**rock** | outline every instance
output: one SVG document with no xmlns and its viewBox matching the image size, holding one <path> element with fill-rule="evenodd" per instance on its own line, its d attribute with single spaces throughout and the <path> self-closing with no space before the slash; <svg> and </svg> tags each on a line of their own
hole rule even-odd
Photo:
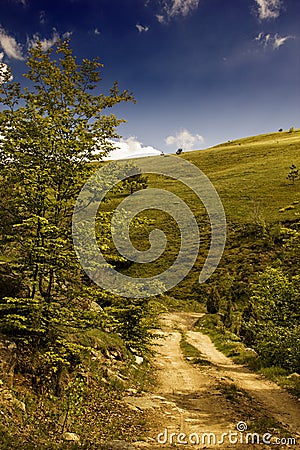
<svg viewBox="0 0 300 450">
<path fill-rule="evenodd" d="M 117 350 L 112 350 L 114 351 L 110 351 L 110 355 L 115 359 L 119 360 L 123 360 L 123 356 L 121 352 Z"/>
<path fill-rule="evenodd" d="M 162 396 L 157 395 L 153 395 L 152 398 L 158 400 L 164 401 L 165 403 L 166 399 L 166 398 Z M 172 402 L 169 402 L 170 405 Z"/>
<path fill-rule="evenodd" d="M 300 379 L 300 374 L 299 374 L 295 372 L 286 377 L 289 379 L 293 379 L 296 380 Z"/>
<path fill-rule="evenodd" d="M 245 351 L 250 354 L 256 357 L 258 357 L 258 353 L 253 349 L 249 347 L 248 347 L 244 349 L 246 350 Z"/>
<path fill-rule="evenodd" d="M 142 411 L 141 408 L 135 407 L 137 406 L 132 405 L 129 403 L 127 403 L 127 407 L 131 410 L 136 412 L 140 412 Z"/>
<path fill-rule="evenodd" d="M 135 360 L 136 364 L 140 365 L 142 364 L 144 360 L 143 357 L 142 357 L 135 355 Z"/>
<path fill-rule="evenodd" d="M 122 383 L 124 383 L 124 379 L 122 379 L 119 375 L 109 368 L 106 368 L 106 377 L 107 377 L 112 380 L 116 380 Z"/>
<path fill-rule="evenodd" d="M 125 391 L 130 394 L 135 395 L 138 393 L 138 390 L 134 388 L 129 388 Z"/>
<path fill-rule="evenodd" d="M 92 301 L 90 306 L 90 310 L 94 312 L 103 312 L 103 310 L 99 304 L 97 302 L 93 301 Z"/>
<path fill-rule="evenodd" d="M 70 432 L 66 432 L 64 433 L 63 434 L 63 439 L 67 441 L 78 442 L 80 441 L 80 437 L 75 433 Z"/>
</svg>

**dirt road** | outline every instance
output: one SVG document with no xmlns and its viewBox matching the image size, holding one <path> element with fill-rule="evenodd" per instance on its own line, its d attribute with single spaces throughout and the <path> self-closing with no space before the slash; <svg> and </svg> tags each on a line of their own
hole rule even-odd
<svg viewBox="0 0 300 450">
<path fill-rule="evenodd" d="M 158 342 L 155 363 L 157 370 L 157 384 L 155 392 L 141 397 L 128 396 L 125 400 L 134 408 L 147 411 L 151 424 L 145 447 L 167 449 L 174 445 L 186 448 L 255 449 L 270 449 L 270 442 L 272 448 L 283 449 L 291 448 L 300 450 L 300 402 L 273 383 L 239 365 L 236 365 L 215 348 L 208 336 L 193 330 L 193 324 L 201 314 L 174 313 L 164 315 L 162 322 L 162 338 Z M 208 362 L 200 366 L 187 361 L 183 356 L 180 346 L 182 331 L 186 334 L 188 342 L 198 349 Z"/>
</svg>

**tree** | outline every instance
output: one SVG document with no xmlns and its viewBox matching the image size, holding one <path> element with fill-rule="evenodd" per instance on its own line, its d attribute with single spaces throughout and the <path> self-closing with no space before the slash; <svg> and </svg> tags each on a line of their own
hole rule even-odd
<svg viewBox="0 0 300 450">
<path fill-rule="evenodd" d="M 291 181 L 293 185 L 295 184 L 295 180 L 299 178 L 299 171 L 293 163 L 290 167 L 290 171 L 287 176 L 287 179 Z"/>
<path fill-rule="evenodd" d="M 44 361 L 54 364 L 57 373 L 65 366 L 71 366 L 78 354 L 78 349 L 64 338 L 66 332 L 99 324 L 104 318 L 89 311 L 91 299 L 91 287 L 82 285 L 82 274 L 72 245 L 71 220 L 73 207 L 81 186 L 94 168 L 90 161 L 101 160 L 112 148 L 111 139 L 117 137 L 116 128 L 122 121 L 113 114 L 107 114 L 106 110 L 121 102 L 133 101 L 132 95 L 127 91 L 120 92 L 116 82 L 108 95 L 92 93 L 99 84 L 102 67 L 98 60 L 83 59 L 79 65 L 69 45 L 69 40 L 59 42 L 55 48 L 44 51 L 40 42 L 29 51 L 27 62 L 28 72 L 25 76 L 29 81 L 29 87 L 22 89 L 20 83 L 13 82 L 10 71 L 1 74 L 0 99 L 4 109 L 0 112 L 0 157 L 2 186 L 7 186 L 5 201 L 13 201 L 13 214 L 10 219 L 10 236 L 0 250 L 13 256 L 14 262 L 22 275 L 26 289 L 16 297 L 9 297 L 2 300 L 0 306 L 1 313 L 0 330 L 19 339 L 19 347 L 43 350 Z M 0 215 L 0 234 L 7 235 L 7 222 Z"/>
<path fill-rule="evenodd" d="M 146 189 L 148 185 L 148 181 L 147 177 L 142 175 L 143 174 L 139 174 L 131 176 L 124 180 L 123 185 L 124 189 L 129 189 L 130 194 L 131 194 L 139 190 Z"/>
<path fill-rule="evenodd" d="M 299 276 L 290 277 L 284 274 L 281 270 L 268 267 L 260 276 L 257 283 L 252 286 L 252 296 L 250 300 L 251 305 L 244 314 L 244 320 L 243 324 L 244 336 L 251 339 L 250 343 L 260 356 L 265 364 L 269 366 L 279 366 L 292 371 L 300 371 L 300 329 L 299 325 L 300 309 L 300 280 Z"/>
<path fill-rule="evenodd" d="M 219 312 L 221 299 L 218 288 L 217 286 L 213 286 L 213 287 L 208 298 L 206 303 L 207 311 L 210 314 L 215 314 Z"/>
</svg>

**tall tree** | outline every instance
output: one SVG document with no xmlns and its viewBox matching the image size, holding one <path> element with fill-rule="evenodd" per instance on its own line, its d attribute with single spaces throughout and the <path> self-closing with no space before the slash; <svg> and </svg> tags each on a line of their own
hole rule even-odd
<svg viewBox="0 0 300 450">
<path fill-rule="evenodd" d="M 26 62 L 29 71 L 25 75 L 28 86 L 23 89 L 19 83 L 13 81 L 9 70 L 1 71 L 0 102 L 3 106 L 0 116 L 0 156 L 2 193 L 0 201 L 8 211 L 7 215 L 0 214 L 1 232 L 6 239 L 2 241 L 0 250 L 9 254 L 23 276 L 26 288 L 18 298 L 6 298 L 1 304 L 0 329 L 23 338 L 33 346 L 45 345 L 51 354 L 51 345 L 61 338 L 64 329 L 79 326 L 84 327 L 91 320 L 85 305 L 90 299 L 88 286 L 85 295 L 82 284 L 78 291 L 76 281 L 81 281 L 82 274 L 72 247 L 71 224 L 72 211 L 78 192 L 93 168 L 92 161 L 101 160 L 112 148 L 111 139 L 117 137 L 116 127 L 123 121 L 105 111 L 120 102 L 134 101 L 132 95 L 127 91 L 120 92 L 116 82 L 108 95 L 94 93 L 101 79 L 102 64 L 97 60 L 83 59 L 79 64 L 71 50 L 69 40 L 59 42 L 55 48 L 44 51 L 40 42 L 30 50 Z M 9 214 L 10 237 L 7 238 L 7 218 Z M 83 311 L 80 321 L 77 312 L 79 308 Z M 65 341 L 64 355 L 69 352 Z"/>
</svg>

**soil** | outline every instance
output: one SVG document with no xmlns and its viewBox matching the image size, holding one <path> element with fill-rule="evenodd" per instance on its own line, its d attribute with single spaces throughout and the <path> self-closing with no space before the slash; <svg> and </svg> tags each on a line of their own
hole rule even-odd
<svg viewBox="0 0 300 450">
<path fill-rule="evenodd" d="M 162 317 L 162 330 L 156 344 L 155 366 L 157 371 L 157 381 L 154 393 L 140 396 L 129 396 L 124 399 L 133 409 L 144 411 L 148 418 L 149 430 L 144 442 L 135 443 L 136 448 L 146 447 L 156 449 L 167 449 L 175 447 L 213 449 L 219 448 L 232 450 L 253 449 L 289 449 L 300 449 L 300 402 L 287 392 L 274 383 L 240 365 L 236 365 L 228 358 L 218 351 L 208 336 L 194 330 L 193 325 L 202 314 L 182 313 L 168 313 Z M 182 331 L 186 334 L 186 340 L 201 352 L 203 361 L 199 364 L 194 364 L 183 356 L 180 346 Z"/>
</svg>

